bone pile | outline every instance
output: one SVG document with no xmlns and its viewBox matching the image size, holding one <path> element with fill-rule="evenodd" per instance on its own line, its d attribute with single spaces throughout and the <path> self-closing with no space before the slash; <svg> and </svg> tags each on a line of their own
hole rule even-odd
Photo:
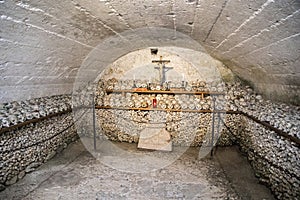
<svg viewBox="0 0 300 200">
<path fill-rule="evenodd" d="M 247 155 L 260 181 L 266 183 L 274 193 L 277 198 L 282 199 L 297 199 L 300 184 L 299 175 L 300 170 L 299 165 L 299 148 L 296 144 L 281 136 L 241 114 L 226 114 L 221 117 L 221 127 L 216 117 L 214 129 L 217 130 L 219 125 L 219 132 L 215 131 L 216 137 L 220 136 L 217 145 L 229 145 L 238 144 Z M 139 136 L 139 132 L 145 125 L 151 121 L 165 123 L 165 128 L 171 134 L 173 145 L 194 146 L 209 145 L 212 131 L 212 113 L 174 112 L 132 111 L 123 110 L 117 116 L 126 116 L 127 120 L 113 118 L 116 122 L 111 129 L 107 125 L 103 130 L 111 135 L 116 134 L 115 140 L 128 141 L 135 142 Z M 215 100 L 215 105 L 217 110 L 222 110 L 241 111 L 263 122 L 267 122 L 272 126 L 296 138 L 300 138 L 300 111 L 299 107 L 264 100 L 260 94 L 256 94 L 249 86 L 243 86 L 238 82 L 233 83 L 226 83 L 224 91 L 227 93 L 224 96 L 220 95 Z M 207 96 L 203 99 L 193 95 L 170 95 L 162 94 L 156 96 L 158 103 L 158 108 L 168 109 L 203 110 L 213 109 L 213 96 Z M 114 93 L 106 96 L 104 91 L 103 96 L 105 106 L 118 107 L 134 107 L 139 108 L 143 105 L 151 106 L 151 95 L 139 95 L 130 93 L 125 95 Z M 199 88 L 195 87 L 196 84 L 187 85 L 186 90 L 206 91 L 205 87 Z M 222 91 L 223 85 L 210 86 L 209 91 Z M 121 87 L 111 84 L 109 88 L 113 90 Z M 98 110 L 99 113 L 110 112 L 107 110 Z M 171 87 L 176 87 L 176 83 L 170 83 Z M 102 120 L 101 124 L 112 124 Z M 119 127 L 130 127 L 123 129 Z M 177 83 L 178 88 L 181 83 Z M 226 126 L 222 126 L 224 121 Z M 104 113 L 102 117 L 107 116 Z"/>
<path fill-rule="evenodd" d="M 105 135 L 109 140 L 116 141 L 125 141 L 130 143 L 133 142 L 138 142 L 139 134 L 146 126 L 144 122 L 148 120 L 144 116 L 148 113 L 142 112 L 129 111 L 121 110 L 98 110 L 97 115 L 98 123 L 100 124 L 101 130 L 101 132 L 100 130 L 101 135 Z"/>
<path fill-rule="evenodd" d="M 150 84 L 149 80 L 118 80 L 114 78 L 106 80 L 102 79 L 101 79 L 98 84 L 104 86 L 105 89 L 110 90 L 130 90 L 133 88 L 146 88 L 150 86 L 149 90 L 166 90 L 168 84 L 169 89 L 176 88 L 183 88 L 187 91 L 204 92 L 223 92 L 225 88 L 225 84 L 219 81 L 207 82 L 199 80 L 191 81 L 191 82 L 173 81 L 169 81 L 160 86 L 160 84 L 155 82 Z"/>
<path fill-rule="evenodd" d="M 248 158 L 256 173 L 259 180 L 269 186 L 269 187 L 278 199 L 297 199 L 300 193 L 299 184 L 300 186 L 300 178 L 299 174 L 300 170 L 299 163 L 300 158 L 299 151 L 299 147 L 293 142 L 281 136 L 262 125 L 255 122 L 253 120 L 241 115 L 231 115 L 232 120 L 225 121 L 236 141 L 244 152 L 247 153 Z M 229 106 L 236 107 L 243 112 L 255 117 L 261 121 L 267 122 L 274 127 L 285 132 L 289 135 L 300 139 L 300 126 L 299 121 L 300 111 L 299 107 L 264 100 L 261 95 L 255 94 L 250 87 L 243 87 L 238 83 L 229 85 L 228 90 L 229 101 Z"/>
<path fill-rule="evenodd" d="M 109 107 L 138 108 L 143 108 L 152 107 L 152 99 L 156 98 L 158 101 L 157 108 L 164 109 L 168 109 L 181 110 L 179 109 L 188 110 L 208 110 L 212 109 L 212 96 L 207 96 L 202 99 L 198 94 L 197 96 L 191 95 L 179 95 L 159 94 L 155 95 L 151 94 L 147 94 L 139 95 L 136 93 L 126 93 L 125 95 L 118 93 L 111 93 L 100 98 L 98 95 L 96 105 L 101 106 Z M 224 100 L 221 96 L 216 99 L 216 109 L 221 110 L 224 108 Z M 103 92 L 98 92 L 101 93 Z"/>
<path fill-rule="evenodd" d="M 8 127 L 33 119 L 37 119 L 41 117 L 44 117 L 48 115 L 60 112 L 65 111 L 71 108 L 71 99 L 70 95 L 59 95 L 57 96 L 45 97 L 33 99 L 22 101 L 17 101 L 6 103 L 0 104 L 0 129 Z"/>
<path fill-rule="evenodd" d="M 263 122 L 267 122 L 274 127 L 279 129 L 285 132 L 294 137 L 300 138 L 300 123 L 299 125 L 300 117 L 300 108 L 296 106 L 288 105 L 282 103 L 272 102 L 269 100 L 264 100 L 261 95 L 257 94 L 248 86 L 243 87 L 238 83 L 233 84 L 228 84 L 227 86 L 228 90 L 225 99 L 227 99 L 227 108 L 231 108 L 231 110 L 239 110 L 252 116 Z"/>
<path fill-rule="evenodd" d="M 96 106 L 102 106 L 116 108 L 116 110 L 107 111 L 103 110 L 98 110 L 98 120 L 102 129 L 102 133 L 112 140 L 117 141 L 126 141 L 126 138 L 129 138 L 129 142 L 136 141 L 142 129 L 139 127 L 146 127 L 147 123 L 151 123 L 154 119 L 160 119 L 161 123 L 165 125 L 165 129 L 171 133 L 173 144 L 185 146 L 201 146 L 204 135 L 210 132 L 211 126 L 212 115 L 208 113 L 169 112 L 145 111 L 129 111 L 123 110 L 115 111 L 119 108 L 151 108 L 153 99 L 157 99 L 157 108 L 161 109 L 186 110 L 208 110 L 213 109 L 213 97 L 209 96 L 193 95 L 181 94 L 172 95 L 168 94 L 141 94 L 128 92 L 122 93 L 113 92 L 106 94 L 106 90 L 130 90 L 134 87 L 149 87 L 148 81 L 136 80 L 118 80 L 113 78 L 106 81 L 100 80 L 97 87 Z M 217 92 L 222 92 L 224 89 L 224 84 L 216 83 L 207 83 L 203 81 L 194 81 L 185 85 L 185 90 L 190 91 L 201 91 L 206 92 L 210 91 Z M 225 106 L 225 101 L 224 96 L 214 96 L 215 102 L 215 108 L 219 110 L 224 110 Z M 175 88 L 182 88 L 182 82 L 168 82 L 170 89 Z M 157 84 L 151 83 L 152 90 L 162 90 L 165 88 L 157 88 Z M 135 113 L 145 113 L 143 114 L 135 115 Z M 229 143 L 223 142 L 225 145 Z"/>
<path fill-rule="evenodd" d="M 78 137 L 74 126 L 71 126 L 73 122 L 73 118 L 69 113 L 55 116 L 25 125 L 17 129 L 8 130 L 4 129 L 18 124 L 24 122 L 54 114 L 71 109 L 71 95 L 56 95 L 58 96 L 45 97 L 16 102 L 4 103 L 0 104 L 1 124 L 1 128 L 7 131 L 0 134 L 0 155 L 1 159 L 0 180 L 1 188 L 5 188 L 6 185 L 10 185 L 23 178 L 25 174 L 35 170 L 40 165 L 51 158 L 58 152 L 65 148 L 69 142 L 75 141 Z"/>
<path fill-rule="evenodd" d="M 53 117 L 36 123 L 32 123 L 15 130 L 5 132 L 0 135 L 0 156 L 1 158 L 0 183 L 5 189 L 5 186 L 13 184 L 24 177 L 25 174 L 34 170 L 43 163 L 50 159 L 65 148 L 66 148 L 69 143 L 78 139 L 75 127 L 71 126 L 73 122 L 73 117 L 69 114 L 64 114 L 59 116 Z"/>
</svg>

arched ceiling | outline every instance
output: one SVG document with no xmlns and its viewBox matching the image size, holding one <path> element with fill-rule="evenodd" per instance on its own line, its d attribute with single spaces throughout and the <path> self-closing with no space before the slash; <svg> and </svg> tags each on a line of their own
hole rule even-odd
<svg viewBox="0 0 300 200">
<path fill-rule="evenodd" d="M 0 41 L 1 47 L 0 56 L 0 102 L 4 102 L 42 96 L 67 93 L 71 93 L 76 74 L 85 57 L 103 40 L 114 35 L 122 37 L 122 32 L 145 27 L 161 27 L 175 30 L 188 35 L 201 44 L 211 56 L 221 61 L 237 75 L 250 84 L 259 92 L 271 99 L 299 104 L 300 72 L 299 62 L 300 48 L 300 14 L 300 1 L 296 0 L 158 0 L 68 0 L 61 1 L 52 0 L 0 0 Z"/>
</svg>

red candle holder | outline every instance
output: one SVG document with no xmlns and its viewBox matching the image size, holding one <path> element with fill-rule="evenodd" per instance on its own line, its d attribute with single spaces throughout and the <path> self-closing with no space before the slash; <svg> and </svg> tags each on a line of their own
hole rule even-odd
<svg viewBox="0 0 300 200">
<path fill-rule="evenodd" d="M 157 99 L 153 99 L 152 102 L 152 104 L 153 108 L 157 108 Z"/>
</svg>

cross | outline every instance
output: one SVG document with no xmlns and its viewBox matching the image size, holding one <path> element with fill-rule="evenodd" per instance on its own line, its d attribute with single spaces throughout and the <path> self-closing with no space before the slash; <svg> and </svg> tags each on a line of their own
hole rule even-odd
<svg viewBox="0 0 300 200">
<path fill-rule="evenodd" d="M 158 63 L 159 67 L 156 67 L 154 68 L 159 70 L 159 75 L 160 81 L 161 87 L 165 81 L 165 72 L 166 72 L 171 69 L 173 69 L 173 67 L 167 67 L 166 68 L 165 63 L 170 63 L 170 60 L 162 60 L 162 56 L 160 56 L 160 60 L 152 60 L 152 63 Z"/>
</svg>

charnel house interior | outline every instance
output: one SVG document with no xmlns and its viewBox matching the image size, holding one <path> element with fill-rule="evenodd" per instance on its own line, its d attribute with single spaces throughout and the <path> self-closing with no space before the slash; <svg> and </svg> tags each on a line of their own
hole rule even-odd
<svg viewBox="0 0 300 200">
<path fill-rule="evenodd" d="M 0 0 L 0 7 L 0 157 L 0 199 L 246 199 L 299 199 L 300 193 L 300 106 L 300 59 L 300 2 L 296 0 L 260 0 L 256 1 L 236 0 L 101 0 L 97 1 L 87 0 L 44 1 L 30 0 Z"/>
</svg>

